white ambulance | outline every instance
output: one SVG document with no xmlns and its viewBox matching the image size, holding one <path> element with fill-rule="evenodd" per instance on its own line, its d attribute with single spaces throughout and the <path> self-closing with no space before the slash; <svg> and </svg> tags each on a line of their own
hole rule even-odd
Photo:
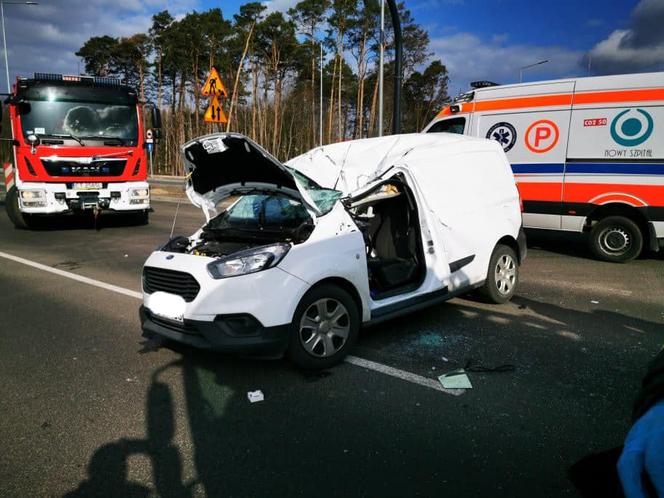
<svg viewBox="0 0 664 498">
<path fill-rule="evenodd" d="M 524 227 L 589 233 L 592 252 L 599 258 L 607 261 L 622 262 L 636 258 L 645 247 L 657 252 L 664 247 L 664 72 L 656 73 L 580 78 L 497 86 L 484 81 L 474 85 L 474 90 L 464 94 L 441 112 L 423 131 L 427 133 L 443 132 L 457 133 L 497 140 L 507 154 L 518 185 L 524 209 Z"/>
</svg>

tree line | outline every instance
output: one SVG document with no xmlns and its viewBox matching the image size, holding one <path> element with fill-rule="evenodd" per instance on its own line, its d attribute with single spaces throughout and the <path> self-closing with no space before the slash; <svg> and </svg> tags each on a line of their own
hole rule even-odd
<svg viewBox="0 0 664 498">
<path fill-rule="evenodd" d="M 154 14 L 149 32 L 126 37 L 97 36 L 88 39 L 75 54 L 84 60 L 87 75 L 118 77 L 137 89 L 141 100 L 154 102 L 162 111 L 163 121 L 162 138 L 157 146 L 155 164 L 159 173 L 182 174 L 178 148 L 192 137 L 217 130 L 241 132 L 255 140 L 283 161 L 319 145 L 320 76 L 321 46 L 323 53 L 323 144 L 348 139 L 376 136 L 378 129 L 378 57 L 380 46 L 380 5 L 378 0 L 303 0 L 285 14 L 280 12 L 267 13 L 265 6 L 258 2 L 245 3 L 231 19 L 226 19 L 219 8 L 189 13 L 177 21 L 167 10 Z M 432 60 L 427 32 L 416 23 L 411 13 L 400 3 L 399 8 L 403 34 L 404 56 L 402 127 L 404 132 L 420 131 L 447 99 L 447 71 L 441 60 Z M 226 125 L 209 125 L 202 120 L 208 101 L 200 92 L 210 67 L 218 68 L 229 94 L 223 107 L 229 121 Z M 388 133 L 392 125 L 393 37 L 389 15 L 386 11 L 384 83 L 384 131 Z"/>
</svg>

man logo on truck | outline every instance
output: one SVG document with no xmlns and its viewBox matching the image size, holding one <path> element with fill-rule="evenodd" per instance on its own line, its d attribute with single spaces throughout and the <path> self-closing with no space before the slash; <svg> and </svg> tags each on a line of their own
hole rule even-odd
<svg viewBox="0 0 664 498">
<path fill-rule="evenodd" d="M 647 112 L 641 109 L 632 110 L 628 109 L 618 114 L 612 121 L 610 130 L 612 139 L 620 145 L 627 147 L 637 146 L 643 143 L 649 138 L 652 133 L 654 125 L 651 115 Z"/>
</svg>

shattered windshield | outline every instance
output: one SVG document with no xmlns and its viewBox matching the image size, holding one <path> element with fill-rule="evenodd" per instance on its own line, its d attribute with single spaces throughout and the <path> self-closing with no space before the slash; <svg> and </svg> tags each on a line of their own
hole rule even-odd
<svg viewBox="0 0 664 498">
<path fill-rule="evenodd" d="M 92 87 L 83 87 L 60 85 L 49 85 L 40 83 L 21 91 L 18 108 L 25 137 L 32 134 L 44 137 L 74 137 L 79 140 L 114 140 L 120 145 L 134 145 L 138 138 L 138 115 L 135 97 L 120 88 Z"/>
<path fill-rule="evenodd" d="M 306 191 L 318 208 L 321 214 L 325 214 L 331 210 L 334 205 L 343 195 L 340 191 L 321 187 L 311 179 L 294 169 L 286 166 L 286 167 L 294 176 L 299 185 Z"/>
<path fill-rule="evenodd" d="M 273 194 L 260 193 L 242 196 L 223 212 L 208 223 L 207 228 L 215 230 L 234 229 L 264 229 L 277 231 L 297 228 L 310 220 L 307 210 L 300 202 L 282 194 Z"/>
</svg>

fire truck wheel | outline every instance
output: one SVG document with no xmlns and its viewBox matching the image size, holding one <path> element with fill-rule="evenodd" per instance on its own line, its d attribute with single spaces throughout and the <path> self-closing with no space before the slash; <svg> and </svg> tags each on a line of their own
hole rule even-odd
<svg viewBox="0 0 664 498">
<path fill-rule="evenodd" d="M 149 222 L 149 211 L 146 210 L 135 214 L 133 215 L 133 219 L 136 225 L 147 225 Z"/>
<path fill-rule="evenodd" d="M 628 218 L 620 216 L 610 216 L 601 220 L 594 225 L 590 233 L 590 248 L 594 255 L 599 259 L 610 262 L 617 262 L 621 263 L 630 261 L 638 257 L 642 250 L 643 246 L 643 236 L 640 229 L 636 223 Z"/>
<path fill-rule="evenodd" d="M 5 197 L 5 206 L 9 218 L 16 228 L 28 228 L 27 216 L 22 213 L 19 208 L 18 193 L 16 187 L 12 187 L 7 193 Z"/>
</svg>

